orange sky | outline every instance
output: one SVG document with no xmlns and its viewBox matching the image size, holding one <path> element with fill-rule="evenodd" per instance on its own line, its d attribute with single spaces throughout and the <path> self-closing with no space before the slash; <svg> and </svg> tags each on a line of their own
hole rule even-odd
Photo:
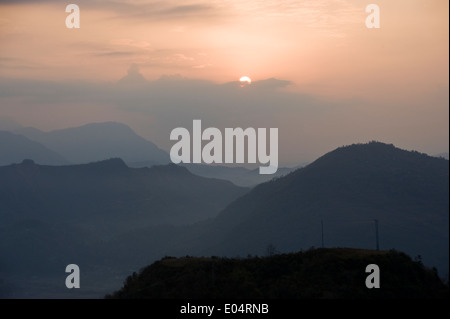
<svg viewBox="0 0 450 319">
<path fill-rule="evenodd" d="M 219 84 L 237 80 L 246 74 L 255 82 L 271 78 L 290 81 L 291 85 L 279 90 L 311 96 L 328 104 L 346 105 L 342 110 L 332 110 L 326 115 L 305 121 L 299 131 L 308 147 L 301 151 L 290 151 L 294 139 L 286 137 L 284 155 L 290 163 L 317 156 L 335 146 L 360 141 L 359 138 L 378 139 L 427 152 L 448 151 L 448 103 L 449 33 L 448 0 L 390 0 L 374 1 L 381 9 L 381 29 L 367 29 L 365 7 L 368 3 L 358 0 L 253 1 L 245 0 L 148 1 L 140 0 L 101 1 L 75 1 L 81 8 L 81 29 L 65 28 L 65 3 L 61 1 L 6 1 L 0 2 L 0 77 L 6 81 L 10 79 L 37 81 L 113 83 L 124 77 L 133 63 L 147 80 L 154 81 L 164 76 L 177 74 L 190 79 L 199 79 Z M 79 105 L 73 101 L 62 102 L 77 109 L 66 108 L 50 119 L 33 116 L 38 110 L 24 107 L 29 102 L 25 97 L 0 92 L 0 115 L 13 118 L 22 124 L 47 129 L 59 128 L 94 121 L 122 119 L 147 138 L 168 149 L 167 134 L 144 128 L 159 117 L 153 114 L 134 114 L 103 105 L 96 101 L 85 101 Z M 291 130 L 297 127 L 302 112 L 288 114 L 281 113 L 276 123 Z M 342 125 L 347 120 L 352 126 Z M 252 120 L 249 125 L 258 124 Z"/>
</svg>

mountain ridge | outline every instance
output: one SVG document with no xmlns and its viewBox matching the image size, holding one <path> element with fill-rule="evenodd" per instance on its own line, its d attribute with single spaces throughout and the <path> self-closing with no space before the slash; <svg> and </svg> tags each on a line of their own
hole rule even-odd
<svg viewBox="0 0 450 319">
<path fill-rule="evenodd" d="M 49 224 L 51 219 L 40 226 L 32 223 L 6 229 L 3 221 L 3 230 L 0 234 L 0 251 L 5 256 L 15 256 L 17 249 L 24 250 L 34 247 L 31 256 L 35 259 L 46 260 L 49 247 L 66 242 L 76 250 L 77 255 L 61 254 L 60 266 L 48 261 L 55 271 L 71 256 L 100 271 L 89 273 L 90 278 L 97 280 L 100 290 L 119 280 L 116 273 L 127 274 L 164 256 L 235 256 L 260 255 L 270 246 L 282 254 L 317 247 L 348 247 L 366 249 L 375 249 L 375 219 L 378 219 L 380 248 L 384 250 L 393 249 L 403 251 L 412 257 L 420 255 L 425 265 L 438 267 L 440 276 L 448 278 L 448 170 L 448 160 L 430 157 L 424 154 L 399 149 L 387 144 L 377 142 L 367 144 L 353 145 L 333 150 L 309 165 L 284 176 L 256 186 L 252 190 L 224 199 L 220 187 L 233 187 L 229 181 L 214 188 L 215 180 L 192 176 L 187 169 L 173 164 L 160 167 L 133 169 L 125 168 L 122 160 L 112 159 L 102 164 L 96 163 L 73 166 L 70 174 L 64 172 L 68 168 L 40 166 L 28 161 L 8 168 L 21 169 L 20 174 L 4 175 L 5 167 L 0 167 L 0 201 L 3 205 L 1 218 L 7 219 L 8 200 L 18 198 L 18 213 L 31 208 L 34 213 L 38 212 L 43 197 L 36 201 L 33 196 L 45 190 L 46 185 L 33 183 L 35 177 L 52 184 L 59 179 L 70 186 L 51 188 L 55 198 L 63 200 L 64 207 L 55 211 L 67 214 L 71 208 L 84 214 L 92 212 L 98 218 L 77 229 L 66 228 Z M 160 210 L 170 214 L 169 208 L 176 212 L 194 213 L 199 209 L 187 209 L 186 202 L 204 206 L 206 200 L 216 204 L 222 199 L 223 208 L 217 209 L 216 217 L 186 225 L 144 223 L 140 218 L 147 209 L 140 210 L 128 203 L 146 203 L 152 193 Z M 78 196 L 65 198 L 57 193 L 62 189 L 76 185 L 77 179 L 89 177 L 84 193 L 70 192 Z M 21 179 L 27 187 L 23 194 L 13 192 L 1 184 L 12 185 L 6 178 Z M 64 239 L 65 233 L 78 234 L 80 230 L 92 233 L 112 232 L 114 228 L 113 234 L 95 239 L 85 236 Z M 157 184 L 147 185 L 139 179 L 132 183 L 124 183 L 124 179 L 137 174 L 149 178 Z M 80 197 L 98 205 L 99 211 L 78 208 Z M 109 207 L 124 208 L 126 219 L 112 218 L 116 212 Z M 121 190 L 104 199 L 98 190 L 107 189 L 116 190 L 119 185 Z M 143 190 L 145 196 L 133 193 L 133 187 Z M 21 264 L 28 265 L 26 254 L 20 256 Z M 77 226 L 72 219 L 66 219 L 71 228 Z M 321 241 L 321 221 L 323 225 L 324 244 Z M 57 172 L 48 178 L 48 169 Z M 160 196 L 170 187 L 170 195 Z M 43 236 L 54 233 L 55 238 Z"/>
<path fill-rule="evenodd" d="M 398 248 L 409 253 L 421 254 L 409 246 L 408 241 L 414 241 L 415 236 L 397 233 L 393 230 L 403 226 L 417 235 L 426 233 L 429 238 L 435 232 L 441 237 L 438 252 L 448 246 L 448 161 L 431 157 L 425 154 L 401 150 L 383 143 L 369 143 L 341 148 L 328 153 L 309 165 L 280 178 L 257 186 L 250 192 L 237 199 L 221 212 L 215 220 L 216 226 L 211 226 L 221 234 L 213 237 L 207 242 L 216 242 L 218 246 L 227 247 L 226 252 L 237 251 L 240 241 L 254 254 L 258 244 L 262 250 L 264 246 L 260 233 L 267 231 L 265 244 L 272 242 L 283 251 L 306 248 L 320 245 L 320 222 L 324 220 L 326 227 L 326 239 L 334 238 L 334 245 L 351 246 L 350 232 L 360 237 L 361 248 L 374 247 L 375 238 L 366 234 L 374 234 L 374 219 L 380 219 L 380 236 L 382 245 L 394 245 L 386 248 Z M 432 264 L 441 264 L 440 270 L 448 269 L 448 253 L 433 253 Z M 427 256 L 427 250 L 436 250 L 428 243 L 421 248 L 423 255 Z M 396 236 L 402 238 L 400 247 L 394 244 Z M 298 233 L 298 237 L 287 236 L 286 233 Z M 228 234 L 224 234 L 224 225 L 228 225 Z M 361 230 L 356 229 L 359 222 Z M 241 250 L 240 254 L 245 254 L 245 250 Z"/>
<path fill-rule="evenodd" d="M 246 188 L 238 187 L 228 181 L 200 177 L 191 173 L 185 168 L 174 164 L 160 165 L 142 169 L 129 168 L 123 160 L 118 158 L 84 164 L 61 166 L 38 165 L 31 160 L 25 160 L 21 163 L 0 167 L 0 195 L 4 206 L 8 207 L 12 212 L 16 211 L 22 213 L 13 215 L 20 219 L 22 214 L 34 214 L 39 211 L 51 221 L 55 218 L 60 219 L 58 212 L 64 206 L 65 220 L 77 219 L 81 216 L 89 216 L 90 211 L 100 216 L 108 211 L 123 214 L 133 206 L 138 211 L 142 211 L 140 218 L 144 217 L 145 207 L 152 210 L 153 205 L 157 205 L 158 209 L 152 213 L 166 214 L 166 218 L 170 218 L 171 223 L 177 223 L 176 215 L 185 211 L 180 203 L 189 204 L 185 216 L 180 215 L 178 223 L 189 221 L 188 214 L 196 217 L 191 222 L 197 221 L 202 218 L 209 218 L 218 212 L 218 207 L 224 206 L 228 200 L 245 192 Z M 32 202 L 41 204 L 33 209 L 17 210 L 17 207 L 25 207 Z M 198 196 L 203 193 L 210 195 L 203 201 L 199 200 Z M 170 201 L 170 196 L 176 196 L 180 202 Z M 168 212 L 175 214 L 171 218 Z M 111 218 L 115 214 L 107 213 Z M 164 219 L 162 214 L 160 224 Z M 73 203 L 67 207 L 67 203 Z"/>
<path fill-rule="evenodd" d="M 412 151 L 405 151 L 388 144 L 375 142 L 367 144 L 352 145 L 331 151 L 313 163 L 284 176 L 256 186 L 247 193 L 231 202 L 213 219 L 179 229 L 166 229 L 157 236 L 148 236 L 149 232 L 157 235 L 158 229 L 143 229 L 122 237 L 121 241 L 141 252 L 149 251 L 147 260 L 165 255 L 181 256 L 187 254 L 198 256 L 216 255 L 221 256 L 233 256 L 260 255 L 270 244 L 282 253 L 315 247 L 351 247 L 365 249 L 376 249 L 376 219 L 379 230 L 379 242 L 381 249 L 398 249 L 412 256 L 421 255 L 426 265 L 437 267 L 441 276 L 448 277 L 448 161 Z M 324 243 L 322 244 L 321 225 L 323 225 Z M 166 242 L 163 246 L 154 244 L 154 242 Z"/>
<path fill-rule="evenodd" d="M 165 164 L 169 163 L 169 157 L 168 153 L 162 150 L 153 143 L 136 134 L 130 127 L 122 123 L 114 122 L 99 122 L 86 124 L 81 126 L 44 132 L 31 127 L 18 129 L 14 132 L 21 134 L 30 139 L 40 143 L 60 154 L 72 163 L 77 164 L 99 161 L 109 158 L 120 157 L 127 163 L 143 161 L 150 161 L 154 164 Z"/>
<path fill-rule="evenodd" d="M 43 145 L 33 140 L 21 135 L 7 131 L 0 131 L 0 166 L 10 164 L 16 162 L 20 162 L 25 159 L 32 159 L 42 164 L 65 165 L 69 163 L 64 157 Z"/>
</svg>

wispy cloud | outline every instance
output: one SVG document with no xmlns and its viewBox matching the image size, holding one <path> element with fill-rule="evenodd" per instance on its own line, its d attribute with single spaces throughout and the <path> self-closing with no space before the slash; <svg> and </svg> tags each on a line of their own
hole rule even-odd
<svg viewBox="0 0 450 319">
<path fill-rule="evenodd" d="M 273 1 L 231 0 L 226 3 L 234 8 L 234 12 L 251 20 L 260 21 L 288 20 L 293 21 L 308 28 L 319 29 L 324 32 L 328 32 L 345 27 L 353 27 L 355 23 L 361 23 L 362 19 L 361 16 L 363 5 L 355 5 L 354 1 L 342 0 L 295 0 Z M 218 0 L 213 3 L 220 5 L 221 1 Z"/>
<path fill-rule="evenodd" d="M 103 57 L 108 56 L 112 57 L 117 56 L 131 56 L 135 55 L 135 52 L 127 51 L 107 51 L 109 52 L 104 52 L 92 54 L 95 56 Z"/>
<path fill-rule="evenodd" d="M 24 59 L 11 57 L 0 57 L 0 68 L 5 69 L 27 70 L 37 70 L 45 68 L 42 64 L 34 63 Z"/>
</svg>

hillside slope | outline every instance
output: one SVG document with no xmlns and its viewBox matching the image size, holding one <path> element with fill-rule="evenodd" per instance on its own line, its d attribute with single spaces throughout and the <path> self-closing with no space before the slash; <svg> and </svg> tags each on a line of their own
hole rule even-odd
<svg viewBox="0 0 450 319">
<path fill-rule="evenodd" d="M 213 217 L 228 203 L 246 192 L 246 188 L 238 187 L 227 181 L 203 178 L 192 174 L 185 168 L 172 164 L 165 166 L 155 166 L 151 168 L 129 169 L 121 159 L 111 159 L 104 161 L 80 165 L 63 166 L 59 167 L 38 165 L 31 161 L 25 161 L 19 164 L 0 167 L 0 200 L 2 207 L 0 218 L 3 225 L 28 219 L 34 219 L 54 223 L 60 222 L 84 225 L 98 232 L 102 229 L 114 233 L 114 229 L 126 230 L 150 225 L 171 224 L 186 224 Z"/>
<path fill-rule="evenodd" d="M 60 154 L 69 161 L 74 164 L 81 164 L 96 161 L 100 161 L 109 158 L 121 158 L 127 163 L 143 161 L 148 161 L 153 164 L 165 164 L 169 163 L 169 157 L 168 153 L 160 149 L 153 143 L 136 134 L 131 128 L 124 124 L 113 122 L 106 122 L 102 123 L 92 123 L 77 127 L 58 130 L 48 132 L 44 132 L 34 128 L 21 128 L 16 131 L 21 134 L 32 140 L 36 141 Z"/>
<path fill-rule="evenodd" d="M 40 164 L 55 165 L 63 165 L 68 164 L 68 161 L 52 150 L 39 143 L 29 139 L 21 135 L 12 133 L 7 131 L 0 131 L 0 166 L 15 163 L 19 163 L 26 159 L 31 159 Z"/>
<path fill-rule="evenodd" d="M 121 289 L 110 295 L 106 298 L 132 299 L 151 298 L 195 299 L 200 298 L 246 299 L 265 298 L 325 299 L 420 298 L 449 298 L 449 288 L 441 282 L 435 271 L 425 268 L 420 262 L 414 261 L 405 254 L 394 251 L 376 251 L 352 249 L 319 249 L 261 258 L 253 257 L 244 259 L 212 258 L 195 258 L 191 257 L 177 258 L 167 257 L 144 268 L 140 273 L 129 276 Z M 377 264 L 380 270 L 380 288 L 367 289 L 365 282 L 368 275 L 365 271 L 368 264 Z"/>
<path fill-rule="evenodd" d="M 373 142 L 339 148 L 323 156 L 311 164 L 284 177 L 258 186 L 228 206 L 208 227 L 207 240 L 202 239 L 209 244 L 201 253 L 208 254 L 234 254 L 261 253 L 270 242 L 282 252 L 321 246 L 321 221 L 324 225 L 324 242 L 326 247 L 342 247 L 375 248 L 375 218 L 379 224 L 379 242 L 382 249 L 394 248 L 415 256 L 420 254 L 428 265 L 437 266 L 443 276 L 448 275 L 449 221 L 449 161 L 414 152 L 405 151 L 383 143 Z"/>
</svg>

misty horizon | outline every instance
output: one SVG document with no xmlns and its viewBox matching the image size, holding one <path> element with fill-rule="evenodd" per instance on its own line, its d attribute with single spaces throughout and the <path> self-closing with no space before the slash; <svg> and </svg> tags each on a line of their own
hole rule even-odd
<svg viewBox="0 0 450 319">
<path fill-rule="evenodd" d="M 119 122 L 97 122 L 87 123 L 83 125 L 74 127 L 68 127 L 47 131 L 41 130 L 35 127 L 24 127 L 19 123 L 10 118 L 4 117 L 0 117 L 0 131 L 5 131 L 22 136 L 21 129 L 37 129 L 45 133 L 55 133 L 67 130 L 83 128 L 83 127 L 108 124 L 124 124 Z M 231 167 L 239 168 L 240 167 L 254 170 L 258 170 L 258 165 L 254 163 L 224 163 L 226 162 L 218 163 L 203 163 L 202 161 L 201 165 Z M 300 167 L 312 162 L 324 154 L 321 154 L 309 161 L 290 163 L 281 167 L 285 168 L 292 168 L 292 169 Z M 85 161 L 69 161 L 64 165 L 73 164 L 78 164 L 104 160 L 111 158 L 107 156 Z M 448 159 L 448 149 L 446 151 L 430 154 L 424 153 L 430 156 L 441 157 Z M 145 163 L 150 159 L 148 158 L 143 158 L 137 161 L 127 161 L 133 165 L 149 165 Z M 169 155 L 170 151 L 162 148 L 158 145 L 156 145 Z M 28 134 L 26 134 L 30 140 L 35 141 L 35 139 Z M 129 127 L 131 130 L 139 136 L 132 127 Z M 409 151 L 420 151 L 416 149 L 409 149 Z M 32 158 L 22 158 L 25 159 L 37 160 Z M 359 143 L 366 143 L 371 141 L 364 141 Z M 161 165 L 167 162 L 160 162 Z M 50 146 L 50 151 L 55 151 L 51 148 Z M 146 139 L 151 143 L 153 141 Z M 347 145 L 338 145 L 342 147 Z M 379 141 L 384 142 L 390 144 L 386 141 Z M 41 164 L 49 164 L 45 162 Z M 359 144 L 357 143 L 350 143 L 353 144 Z M 205 145 L 204 141 L 202 145 Z"/>
<path fill-rule="evenodd" d="M 51 0 L 33 1 L 1 1 L 0 102 L 0 117 L 9 117 L 23 125 L 49 131 L 99 122 L 115 121 L 128 125 L 140 135 L 168 152 L 171 146 L 170 131 L 177 127 L 189 127 L 193 119 L 201 119 L 206 127 L 275 127 L 279 128 L 279 162 L 281 166 L 292 166 L 312 161 L 335 147 L 375 140 L 393 144 L 404 149 L 415 150 L 429 154 L 448 152 L 449 139 L 448 24 L 448 3 L 441 1 L 380 1 L 382 27 L 378 29 L 367 29 L 365 4 L 352 0 L 337 3 L 292 1 L 287 4 L 253 3 L 249 1 L 201 1 L 193 5 L 189 0 L 160 2 L 123 0 L 112 3 L 80 0 L 81 28 L 68 30 L 64 24 L 67 14 L 62 7 Z M 240 85 L 240 77 L 251 79 L 247 85 Z M 46 34 L 45 41 L 32 41 L 41 37 Z"/>
</svg>

